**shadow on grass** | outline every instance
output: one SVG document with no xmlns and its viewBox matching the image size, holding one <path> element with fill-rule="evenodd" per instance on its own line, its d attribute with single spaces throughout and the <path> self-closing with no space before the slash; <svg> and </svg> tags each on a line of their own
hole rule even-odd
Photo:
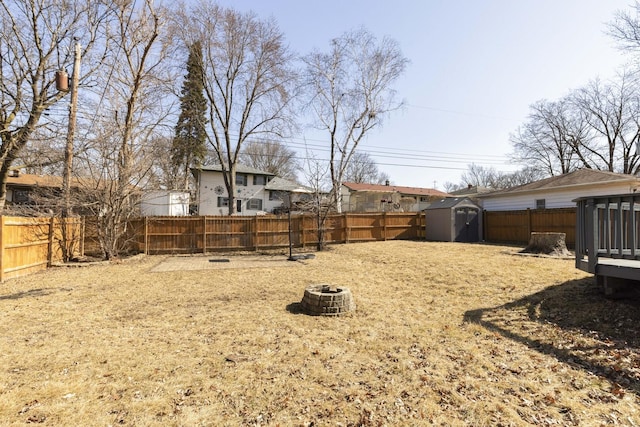
<svg viewBox="0 0 640 427">
<path fill-rule="evenodd" d="M 30 290 L 7 295 L 0 295 L 0 300 L 15 300 L 28 297 L 35 297 L 48 295 L 53 293 L 56 289 L 48 288 L 43 288 L 41 289 L 32 289 Z"/>
<path fill-rule="evenodd" d="M 305 314 L 305 313 L 302 308 L 302 304 L 299 302 L 295 302 L 287 305 L 286 308 L 287 311 L 293 314 Z"/>
<path fill-rule="evenodd" d="M 539 292 L 501 306 L 467 311 L 463 321 L 478 324 L 489 330 L 555 358 L 560 361 L 588 371 L 640 395 L 640 317 L 640 296 L 615 301 L 606 299 L 597 287 L 592 277 L 551 286 Z"/>
</svg>

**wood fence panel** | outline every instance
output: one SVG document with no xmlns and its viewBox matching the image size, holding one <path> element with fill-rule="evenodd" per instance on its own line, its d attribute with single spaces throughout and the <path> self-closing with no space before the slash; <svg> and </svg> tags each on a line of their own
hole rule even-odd
<svg viewBox="0 0 640 427">
<path fill-rule="evenodd" d="M 255 222 L 253 217 L 230 217 L 207 217 L 205 234 L 206 238 L 205 252 L 219 250 L 250 250 L 255 249 L 254 236 L 255 236 L 254 227 Z"/>
<path fill-rule="evenodd" d="M 359 242 L 384 240 L 384 213 L 380 214 L 350 213 L 345 215 L 346 221 L 346 242 Z"/>
<path fill-rule="evenodd" d="M 411 212 L 409 213 L 387 213 L 384 218 L 386 222 L 385 227 L 385 240 L 405 240 L 416 239 L 425 237 L 424 225 L 424 214 Z"/>
<path fill-rule="evenodd" d="M 148 217 L 143 227 L 140 227 L 139 223 L 130 222 L 130 229 L 140 231 L 141 228 L 146 230 L 146 239 L 135 238 L 134 241 L 138 242 L 142 239 L 145 243 L 143 246 L 148 254 L 187 253 L 195 253 L 202 252 L 202 234 L 201 227 L 202 223 L 198 217 Z"/>
<path fill-rule="evenodd" d="M 528 242 L 530 234 L 528 222 L 528 211 L 502 211 L 500 212 L 486 211 L 483 213 L 485 220 L 485 240 L 490 242 L 501 243 L 517 243 Z"/>
<path fill-rule="evenodd" d="M 86 217 L 84 223 L 84 235 L 83 233 L 84 254 L 98 257 L 102 255 L 102 249 L 100 245 L 98 230 L 98 219 L 94 217 Z"/>
<path fill-rule="evenodd" d="M 255 242 L 255 248 L 273 248 L 287 246 L 289 243 L 289 223 L 288 216 L 262 216 L 256 218 L 256 234 L 257 238 Z M 299 235 L 301 227 L 301 216 L 292 216 L 291 220 L 292 240 L 294 245 L 298 246 L 301 240 Z"/>
<path fill-rule="evenodd" d="M 46 218 L 10 217 L 0 216 L 1 224 L 0 228 L 2 235 L 0 280 L 23 276 L 46 268 L 53 262 L 62 261 L 62 224 L 59 219 Z M 80 218 L 67 219 L 67 234 L 69 238 L 80 239 L 81 227 L 82 222 Z M 75 240 L 77 250 L 80 240 Z"/>
<path fill-rule="evenodd" d="M 576 208 L 566 208 L 564 209 L 555 209 L 533 210 L 531 217 L 531 232 L 559 232 L 567 234 L 565 240 L 568 247 L 572 248 L 575 247 L 576 235 Z"/>
<path fill-rule="evenodd" d="M 527 245 L 529 241 L 531 232 L 560 232 L 565 233 L 567 246 L 571 247 L 575 246 L 575 230 L 576 208 L 564 208 L 560 209 L 523 210 L 515 211 L 483 211 L 485 240 L 489 242 Z"/>
</svg>

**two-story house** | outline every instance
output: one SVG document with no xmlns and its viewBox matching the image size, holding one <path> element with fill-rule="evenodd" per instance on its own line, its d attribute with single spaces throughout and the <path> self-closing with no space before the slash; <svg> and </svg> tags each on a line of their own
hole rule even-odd
<svg viewBox="0 0 640 427">
<path fill-rule="evenodd" d="M 242 165 L 237 165 L 235 178 L 236 190 L 234 201 L 238 215 L 248 216 L 272 213 L 281 208 L 283 204 L 287 202 L 287 196 L 290 192 L 302 187 L 295 183 L 278 177 L 273 174 Z M 197 183 L 197 193 L 198 215 L 228 215 L 229 197 L 225 184 L 221 165 L 212 165 L 193 170 Z"/>
</svg>

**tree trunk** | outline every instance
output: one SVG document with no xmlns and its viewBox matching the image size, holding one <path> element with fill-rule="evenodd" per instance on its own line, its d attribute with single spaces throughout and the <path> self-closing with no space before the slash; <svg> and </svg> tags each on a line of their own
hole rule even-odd
<svg viewBox="0 0 640 427">
<path fill-rule="evenodd" d="M 545 232 L 532 232 L 530 238 L 529 245 L 521 252 L 526 253 L 544 254 L 556 256 L 569 256 L 571 255 L 566 246 L 566 240 L 565 242 L 566 235 L 565 233 Z"/>
</svg>

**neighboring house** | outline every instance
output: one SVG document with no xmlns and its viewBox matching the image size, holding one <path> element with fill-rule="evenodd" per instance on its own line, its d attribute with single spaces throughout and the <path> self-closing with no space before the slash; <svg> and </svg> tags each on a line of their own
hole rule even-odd
<svg viewBox="0 0 640 427">
<path fill-rule="evenodd" d="M 62 176 L 46 175 L 23 174 L 16 170 L 12 170 L 7 178 L 6 210 L 21 214 L 38 215 L 44 213 L 48 214 L 62 208 L 63 186 L 63 180 Z M 73 208 L 74 214 L 89 215 L 93 213 L 81 205 L 87 203 L 94 205 L 103 203 L 104 191 L 108 191 L 111 186 L 88 178 L 82 178 L 72 177 L 70 183 Z M 139 204 L 140 191 L 132 185 L 130 193 L 133 204 L 137 210 Z"/>
<path fill-rule="evenodd" d="M 498 211 L 576 207 L 575 199 L 591 196 L 634 193 L 640 188 L 640 179 L 636 176 L 589 169 L 581 169 L 570 173 L 552 177 L 504 190 L 495 191 L 490 193 L 479 194 L 477 197 L 481 202 L 483 209 L 487 211 Z"/>
<path fill-rule="evenodd" d="M 250 216 L 276 212 L 281 209 L 284 203 L 288 201 L 287 197 L 290 192 L 300 192 L 304 188 L 293 182 L 277 177 L 273 174 L 238 164 L 236 171 L 236 192 L 235 199 L 237 215 Z M 198 210 L 198 215 L 228 215 L 229 198 L 224 181 L 222 168 L 219 164 L 192 170 L 196 177 L 198 192 L 197 196 Z"/>
<path fill-rule="evenodd" d="M 188 192 L 168 190 L 159 190 L 146 192 L 142 196 L 140 204 L 141 216 L 184 216 L 189 215 L 189 205 L 190 197 Z"/>
<path fill-rule="evenodd" d="M 62 193 L 62 178 L 58 176 L 47 176 L 28 174 L 23 174 L 16 170 L 12 170 L 7 178 L 6 189 L 7 187 L 6 200 L 7 206 L 34 206 L 42 204 L 48 204 L 43 201 L 44 196 L 60 197 Z"/>
<path fill-rule="evenodd" d="M 449 194 L 433 189 L 428 188 L 406 187 L 391 185 L 388 182 L 384 185 L 344 182 L 341 187 L 342 201 L 342 212 L 418 212 L 428 207 L 432 201 L 441 199 L 449 196 Z"/>
<path fill-rule="evenodd" d="M 494 191 L 493 189 L 487 187 L 479 186 L 474 186 L 470 184 L 465 188 L 449 192 L 450 196 L 461 197 L 466 197 L 472 199 L 473 201 L 477 201 L 479 195 Z"/>
</svg>

